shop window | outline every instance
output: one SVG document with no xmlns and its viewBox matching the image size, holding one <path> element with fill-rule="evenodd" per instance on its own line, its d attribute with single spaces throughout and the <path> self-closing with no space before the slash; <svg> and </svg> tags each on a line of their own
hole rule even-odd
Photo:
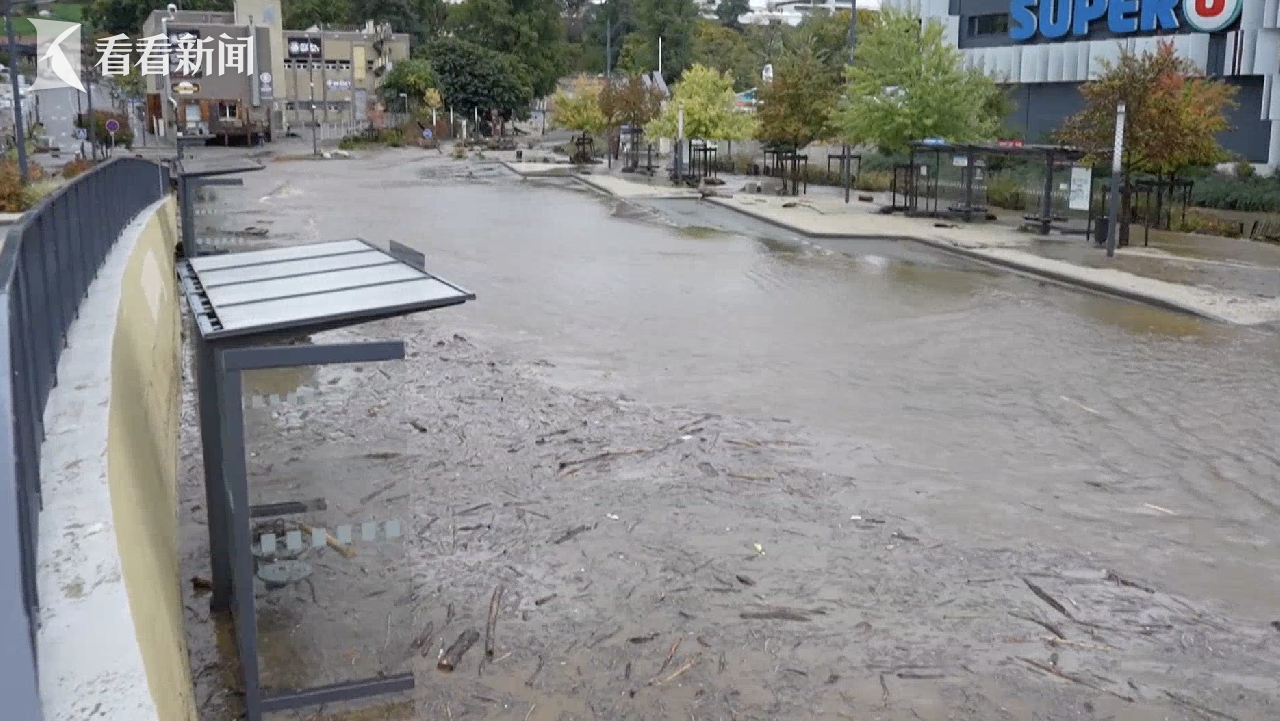
<svg viewBox="0 0 1280 721">
<path fill-rule="evenodd" d="M 1009 31 L 1009 17 L 1008 13 L 973 16 L 968 17 L 968 37 L 980 37 L 996 35 L 1007 35 Z"/>
<path fill-rule="evenodd" d="M 238 104 L 234 102 L 218 102 L 218 119 L 224 121 L 238 119 Z"/>
</svg>

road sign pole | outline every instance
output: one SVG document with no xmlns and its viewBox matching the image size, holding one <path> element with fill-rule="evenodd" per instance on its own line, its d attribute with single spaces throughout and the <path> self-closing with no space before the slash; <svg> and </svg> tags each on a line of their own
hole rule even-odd
<svg viewBox="0 0 1280 721">
<path fill-rule="evenodd" d="M 1114 257 L 1119 230 L 1117 226 L 1122 177 L 1122 165 L 1126 111 L 1126 106 L 1123 101 L 1117 104 L 1117 110 L 1112 165 L 1111 182 L 1109 202 L 1106 253 L 1107 257 Z"/>
</svg>

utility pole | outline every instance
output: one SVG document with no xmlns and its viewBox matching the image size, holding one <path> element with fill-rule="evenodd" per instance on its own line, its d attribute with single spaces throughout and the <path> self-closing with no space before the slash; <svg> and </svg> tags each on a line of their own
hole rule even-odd
<svg viewBox="0 0 1280 721">
<path fill-rule="evenodd" d="M 663 38 L 660 36 L 658 39 L 658 74 L 662 77 L 662 67 L 663 55 L 662 50 L 663 42 Z"/>
<path fill-rule="evenodd" d="M 612 39 L 611 18 L 606 15 L 606 77 L 611 79 L 612 65 Z"/>
<path fill-rule="evenodd" d="M 28 163 L 25 145 L 25 138 L 19 78 L 17 46 L 13 29 L 12 16 L 12 0 L 6 0 L 4 9 L 9 59 L 9 71 L 13 96 L 14 112 L 14 136 L 17 149 L 17 156 L 22 183 L 26 183 L 28 179 Z"/>
<path fill-rule="evenodd" d="M 313 80 L 310 84 L 310 108 L 311 122 L 313 141 L 313 155 L 319 155 L 318 148 L 318 123 L 316 119 L 314 87 Z"/>
<path fill-rule="evenodd" d="M 842 181 L 845 191 L 845 202 L 848 203 L 850 199 L 851 173 L 852 158 L 850 145 L 846 142 L 842 147 L 841 167 Z M 848 32 L 848 44 L 849 56 L 848 61 L 851 66 L 854 62 L 857 42 L 857 13 L 856 0 L 850 0 L 850 18 Z"/>
</svg>

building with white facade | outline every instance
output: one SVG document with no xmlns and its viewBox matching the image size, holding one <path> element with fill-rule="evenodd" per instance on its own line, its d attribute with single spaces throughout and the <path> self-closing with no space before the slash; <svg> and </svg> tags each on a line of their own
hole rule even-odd
<svg viewBox="0 0 1280 721">
<path fill-rule="evenodd" d="M 1122 46 L 1137 52 L 1154 49 L 1159 41 L 1172 41 L 1178 51 L 1207 73 L 1236 86 L 1239 107 L 1229 112 L 1232 129 L 1221 134 L 1223 147 L 1254 163 L 1280 168 L 1280 0 L 882 0 L 882 6 L 916 10 L 922 17 L 938 19 L 946 26 L 947 38 L 963 52 L 968 62 L 1004 83 L 1013 85 L 1018 111 L 1012 121 L 1036 142 L 1084 106 L 1078 85 L 1098 74 L 1101 60 L 1117 60 Z"/>
</svg>

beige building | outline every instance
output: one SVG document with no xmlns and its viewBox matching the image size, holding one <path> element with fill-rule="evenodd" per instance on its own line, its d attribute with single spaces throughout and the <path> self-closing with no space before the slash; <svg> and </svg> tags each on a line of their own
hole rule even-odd
<svg viewBox="0 0 1280 721">
<path fill-rule="evenodd" d="M 399 61 L 409 57 L 410 36 L 370 22 L 358 30 L 284 30 L 279 0 L 238 0 L 232 12 L 154 10 L 143 26 L 142 36 L 168 35 L 171 46 L 202 47 L 208 66 L 195 73 L 181 73 L 179 50 L 172 53 L 169 76 L 151 75 L 147 78 L 148 121 L 153 129 L 168 135 L 174 132 L 222 139 L 267 140 L 311 123 L 364 123 L 382 78 Z M 253 58 L 252 71 L 221 65 L 238 51 Z M 238 45 L 247 47 L 242 51 L 228 49 Z"/>
</svg>

